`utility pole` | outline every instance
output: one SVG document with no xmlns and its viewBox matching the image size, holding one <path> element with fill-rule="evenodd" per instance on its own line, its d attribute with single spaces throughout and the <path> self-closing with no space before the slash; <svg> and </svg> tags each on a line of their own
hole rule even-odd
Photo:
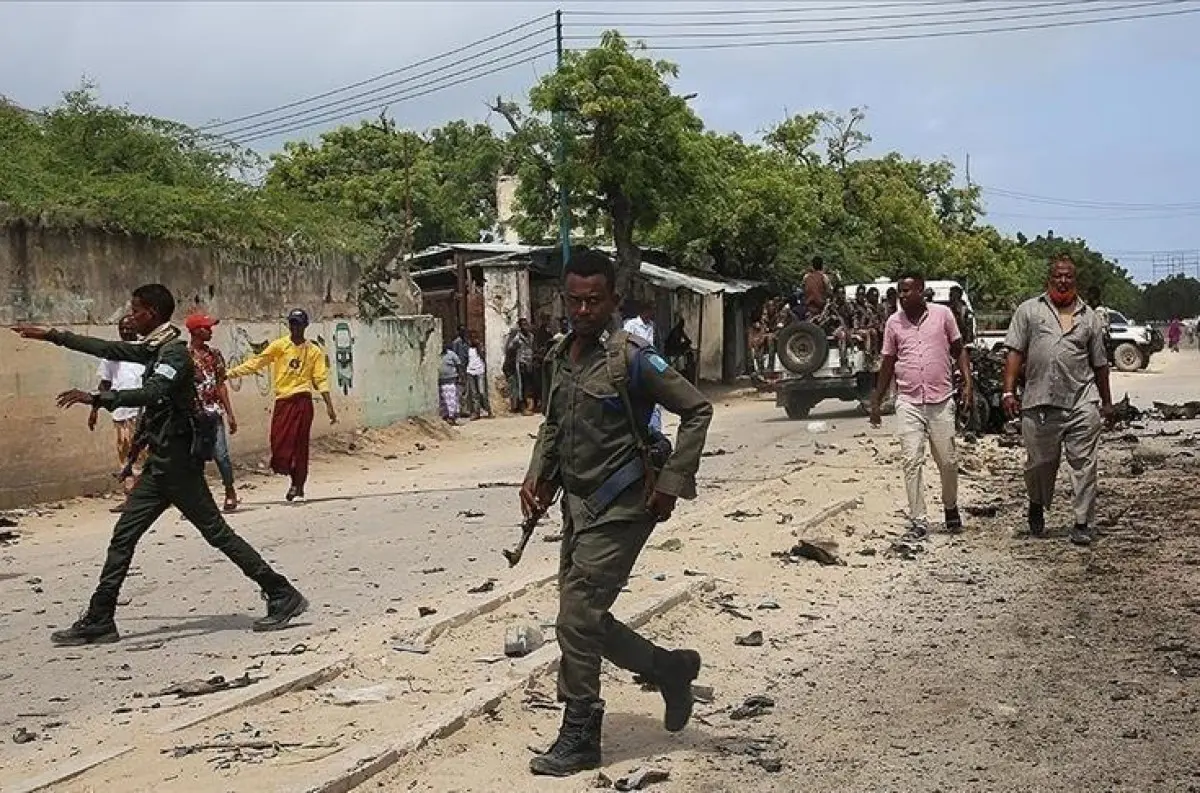
<svg viewBox="0 0 1200 793">
<path fill-rule="evenodd" d="M 564 270 L 570 258 L 570 242 L 571 222 L 567 188 L 564 175 L 566 156 L 566 139 L 567 129 L 563 116 L 563 111 L 560 107 L 555 112 L 556 117 L 555 122 L 558 129 L 557 162 L 559 173 L 559 230 Z M 564 52 L 563 41 L 562 10 L 555 10 L 556 28 L 557 69 L 562 69 Z"/>
<path fill-rule="evenodd" d="M 970 153 L 966 153 L 965 172 L 966 183 L 968 188 L 972 187 L 972 184 L 970 168 Z"/>
</svg>

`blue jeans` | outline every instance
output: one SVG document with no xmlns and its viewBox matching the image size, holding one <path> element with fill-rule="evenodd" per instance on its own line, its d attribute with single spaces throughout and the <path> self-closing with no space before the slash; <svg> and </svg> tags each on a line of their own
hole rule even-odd
<svg viewBox="0 0 1200 793">
<path fill-rule="evenodd" d="M 223 418 L 218 424 L 214 448 L 214 461 L 218 468 L 223 485 L 228 489 L 233 487 L 234 481 L 233 467 L 229 451 L 226 424 Z"/>
</svg>

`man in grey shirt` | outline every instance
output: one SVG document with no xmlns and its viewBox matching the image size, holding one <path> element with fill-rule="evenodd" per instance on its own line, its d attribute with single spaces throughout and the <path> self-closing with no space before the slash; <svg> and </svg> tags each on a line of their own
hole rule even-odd
<svg viewBox="0 0 1200 793">
<path fill-rule="evenodd" d="M 1103 422 L 1112 420 L 1113 412 L 1109 378 L 1109 366 L 1100 316 L 1077 296 L 1075 264 L 1064 254 L 1053 260 L 1046 293 L 1023 303 L 1014 314 L 1004 343 L 1010 350 L 1004 374 L 1003 408 L 1012 419 L 1019 415 L 1027 454 L 1025 476 L 1029 499 L 1028 522 L 1032 536 L 1045 534 L 1045 510 L 1052 502 L 1060 460 L 1064 453 L 1072 472 L 1074 520 L 1070 541 L 1078 545 L 1090 545 L 1093 537 L 1097 474 L 1097 453 Z M 1020 400 L 1015 396 L 1016 384 L 1024 366 L 1025 386 Z"/>
</svg>

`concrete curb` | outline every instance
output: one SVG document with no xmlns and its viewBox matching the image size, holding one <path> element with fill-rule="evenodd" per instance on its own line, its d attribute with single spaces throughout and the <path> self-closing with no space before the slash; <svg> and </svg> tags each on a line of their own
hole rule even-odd
<svg viewBox="0 0 1200 793">
<path fill-rule="evenodd" d="M 156 731 L 157 735 L 165 735 L 179 731 L 232 711 L 264 702 L 292 691 L 322 684 L 340 676 L 352 661 L 349 657 L 343 657 L 333 662 L 292 672 L 274 681 L 264 681 L 264 685 L 258 688 L 251 687 L 231 692 L 228 696 L 209 705 L 199 712 L 184 715 Z"/>
<path fill-rule="evenodd" d="M 496 610 L 503 605 L 555 580 L 558 573 L 551 573 L 532 578 L 513 585 L 483 601 L 468 605 L 429 624 L 411 629 L 400 641 L 427 646 L 448 631 L 461 626 L 478 617 Z"/>
<path fill-rule="evenodd" d="M 53 770 L 33 779 L 18 784 L 13 787 L 3 787 L 4 793 L 35 793 L 72 779 L 101 764 L 124 755 L 136 748 L 132 745 L 126 745 L 58 764 Z"/>
<path fill-rule="evenodd" d="M 461 729 L 470 719 L 495 709 L 504 698 L 527 685 L 530 681 L 557 668 L 560 654 L 556 645 L 547 645 L 513 665 L 514 678 L 489 684 L 445 707 L 433 717 L 396 742 L 367 748 L 341 759 L 338 769 L 326 780 L 305 788 L 303 793 L 347 793 L 436 739 L 443 738 Z M 644 604 L 622 620 L 634 629 L 687 601 L 712 584 L 706 578 L 673 587 L 654 600 Z M 279 793 L 300 793 L 284 790 Z"/>
<path fill-rule="evenodd" d="M 862 507 L 863 501 L 860 497 L 854 497 L 835 502 L 789 528 L 791 534 L 795 537 L 799 531 L 810 530 L 841 513 Z"/>
</svg>

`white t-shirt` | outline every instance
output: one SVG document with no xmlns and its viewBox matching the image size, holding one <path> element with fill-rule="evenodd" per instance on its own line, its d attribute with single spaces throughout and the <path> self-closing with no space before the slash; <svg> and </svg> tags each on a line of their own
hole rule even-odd
<svg viewBox="0 0 1200 793">
<path fill-rule="evenodd" d="M 475 347 L 468 348 L 468 360 L 466 370 L 467 374 L 473 376 L 480 376 L 485 374 L 486 369 L 484 361 Z"/>
<path fill-rule="evenodd" d="M 109 361 L 105 360 L 99 365 L 97 375 L 100 380 L 111 382 L 113 391 L 132 390 L 141 388 L 145 369 L 144 365 L 125 361 Z M 114 422 L 119 422 L 137 418 L 141 412 L 140 408 L 126 407 L 119 407 L 112 412 L 112 418 Z"/>
<path fill-rule="evenodd" d="M 653 322 L 644 322 L 640 316 L 635 316 L 625 321 L 624 330 L 643 339 L 651 345 L 655 343 L 655 334 Z"/>
</svg>

